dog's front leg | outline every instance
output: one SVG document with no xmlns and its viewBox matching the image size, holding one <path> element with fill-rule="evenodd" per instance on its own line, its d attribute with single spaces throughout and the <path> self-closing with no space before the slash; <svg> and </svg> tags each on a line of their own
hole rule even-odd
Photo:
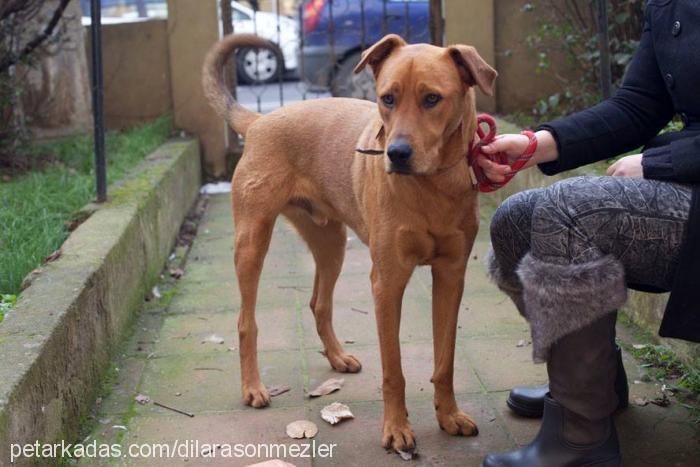
<svg viewBox="0 0 700 467">
<path fill-rule="evenodd" d="M 401 304 L 404 291 L 413 269 L 402 268 L 397 265 L 390 265 L 383 261 L 380 267 L 375 261 L 372 270 L 371 277 L 379 339 L 383 376 L 382 386 L 384 405 L 384 418 L 382 443 L 385 448 L 392 448 L 397 451 L 413 452 L 416 446 L 415 437 L 409 422 L 405 401 L 405 381 L 402 371 L 399 338 Z"/>
<path fill-rule="evenodd" d="M 478 434 L 477 426 L 471 418 L 459 409 L 455 400 L 453 382 L 456 335 L 459 308 L 463 292 L 466 266 L 466 260 L 445 258 L 439 258 L 432 267 L 433 283 L 433 337 L 435 366 L 432 380 L 435 390 L 434 400 L 437 419 L 440 427 L 451 435 L 458 435 L 471 436 Z"/>
</svg>

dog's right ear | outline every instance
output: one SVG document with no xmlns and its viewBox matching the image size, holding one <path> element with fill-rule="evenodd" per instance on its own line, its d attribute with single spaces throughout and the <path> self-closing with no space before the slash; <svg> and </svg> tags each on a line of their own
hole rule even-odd
<svg viewBox="0 0 700 467">
<path fill-rule="evenodd" d="M 389 34 L 376 43 L 371 47 L 363 52 L 361 60 L 355 68 L 353 73 L 359 73 L 368 65 L 371 67 L 375 78 L 378 76 L 381 66 L 385 59 L 395 50 L 408 44 L 399 36 L 395 34 Z"/>
</svg>

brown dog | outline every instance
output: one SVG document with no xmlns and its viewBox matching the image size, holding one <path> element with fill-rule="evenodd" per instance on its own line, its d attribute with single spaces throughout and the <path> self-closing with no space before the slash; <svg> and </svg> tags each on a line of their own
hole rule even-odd
<svg viewBox="0 0 700 467">
<path fill-rule="evenodd" d="M 452 435 L 476 435 L 478 431 L 474 421 L 457 407 L 453 389 L 453 366 L 458 312 L 463 290 L 466 265 L 478 228 L 477 192 L 472 186 L 466 155 L 476 129 L 474 86 L 491 95 L 497 74 L 471 47 L 461 45 L 444 48 L 427 45 L 407 45 L 401 37 L 390 34 L 364 53 L 355 71 L 371 66 L 376 79 L 378 105 L 360 100 L 336 98 L 293 103 L 263 117 L 243 108 L 230 96 L 223 78 L 224 63 L 237 47 L 263 47 L 265 42 L 253 35 L 231 35 L 210 50 L 204 66 L 204 89 L 214 108 L 246 140 L 245 151 L 232 179 L 232 198 L 235 227 L 235 265 L 241 296 L 239 328 L 243 399 L 254 407 L 268 406 L 270 399 L 257 368 L 255 307 L 258 283 L 276 217 L 281 214 L 288 218 L 308 244 L 317 265 L 311 307 L 330 365 L 339 372 L 359 372 L 362 364 L 342 349 L 332 327 L 332 294 L 342 266 L 348 225 L 369 248 L 373 264 L 371 275 L 382 362 L 384 407 L 383 446 L 410 452 L 416 444 L 407 415 L 399 342 L 399 327 L 403 292 L 416 265 L 431 265 L 433 278 L 434 399 L 438 425 Z"/>
</svg>

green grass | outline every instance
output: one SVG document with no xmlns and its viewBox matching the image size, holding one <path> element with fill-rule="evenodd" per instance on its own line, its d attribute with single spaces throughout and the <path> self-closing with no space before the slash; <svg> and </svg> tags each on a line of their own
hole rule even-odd
<svg viewBox="0 0 700 467">
<path fill-rule="evenodd" d="M 0 294 L 19 295 L 22 279 L 31 271 L 40 265 L 45 257 L 60 247 L 69 233 L 65 225 L 74 213 L 95 198 L 94 156 L 92 138 L 86 135 L 67 138 L 31 148 L 29 157 L 53 161 L 39 170 L 30 172 L 8 181 L 0 182 Z M 108 184 L 126 176 L 128 171 L 166 140 L 172 131 L 170 118 L 161 118 L 150 124 L 121 133 L 108 133 L 106 137 L 106 149 L 108 168 L 107 174 Z"/>
<path fill-rule="evenodd" d="M 649 344 L 638 348 L 632 347 L 630 350 L 634 357 L 641 361 L 648 371 L 650 377 L 660 381 L 671 380 L 675 380 L 678 386 L 685 388 L 696 395 L 700 395 L 700 371 L 693 366 L 688 366 L 682 363 L 669 348 L 662 345 L 653 345 Z"/>
</svg>

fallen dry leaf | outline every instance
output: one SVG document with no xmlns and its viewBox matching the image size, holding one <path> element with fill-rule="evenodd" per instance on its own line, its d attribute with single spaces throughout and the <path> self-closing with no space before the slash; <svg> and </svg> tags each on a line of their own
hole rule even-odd
<svg viewBox="0 0 700 467">
<path fill-rule="evenodd" d="M 670 400 L 665 393 L 660 397 L 658 397 L 653 400 L 649 401 L 651 403 L 660 407 L 667 407 L 669 406 L 671 402 Z"/>
<path fill-rule="evenodd" d="M 309 397 L 317 397 L 327 395 L 334 392 L 338 390 L 343 386 L 344 382 L 344 378 L 330 378 L 317 387 L 309 393 Z"/>
<path fill-rule="evenodd" d="M 275 460 L 270 460 L 255 464 L 251 464 L 245 467 L 296 467 L 295 465 L 278 459 L 273 459 Z"/>
<path fill-rule="evenodd" d="M 202 344 L 208 343 L 215 344 L 222 344 L 226 341 L 221 337 L 214 334 L 210 336 L 209 336 L 203 340 L 202 339 Z"/>
<path fill-rule="evenodd" d="M 171 269 L 170 272 L 170 276 L 176 279 L 180 279 L 184 274 L 184 270 L 183 269 L 178 267 L 179 268 Z"/>
<path fill-rule="evenodd" d="M 646 398 L 642 398 L 638 397 L 639 398 L 634 398 L 632 402 L 633 402 L 634 405 L 641 407 L 647 406 L 649 402 Z"/>
<path fill-rule="evenodd" d="M 60 258 L 62 254 L 62 250 L 58 249 L 49 255 L 44 259 L 44 263 L 47 263 L 52 262 Z"/>
<path fill-rule="evenodd" d="M 321 418 L 326 421 L 332 425 L 334 425 L 346 419 L 350 419 L 354 418 L 354 416 L 347 405 L 337 402 L 335 402 L 326 406 L 321 410 Z"/>
<path fill-rule="evenodd" d="M 147 396 L 142 394 L 138 394 L 135 398 L 135 401 L 140 404 L 143 405 L 144 405 L 150 402 L 150 398 Z"/>
<path fill-rule="evenodd" d="M 287 392 L 291 389 L 289 386 L 283 385 L 281 386 L 271 386 L 268 390 L 270 396 L 273 397 L 278 396 Z"/>
<path fill-rule="evenodd" d="M 401 457 L 402 460 L 407 461 L 413 460 L 417 455 L 415 451 L 406 451 L 396 450 L 397 454 Z"/>
<path fill-rule="evenodd" d="M 307 420 L 298 420 L 287 425 L 286 430 L 287 435 L 292 438 L 297 439 L 308 438 L 312 438 L 318 433 L 318 429 L 316 425 L 312 422 Z"/>
<path fill-rule="evenodd" d="M 147 301 L 157 300 L 161 298 L 161 295 L 158 286 L 155 286 L 146 294 L 145 299 Z"/>
</svg>

